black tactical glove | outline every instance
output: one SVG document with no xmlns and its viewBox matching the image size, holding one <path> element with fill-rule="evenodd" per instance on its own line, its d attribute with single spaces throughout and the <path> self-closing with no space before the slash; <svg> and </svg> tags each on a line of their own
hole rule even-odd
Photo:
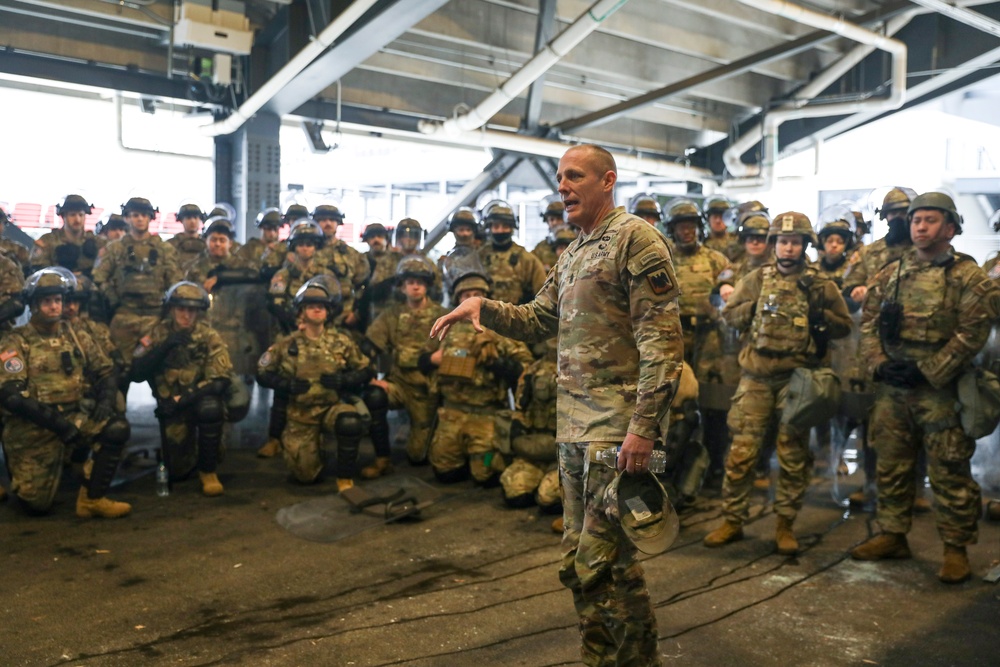
<svg viewBox="0 0 1000 667">
<path fill-rule="evenodd" d="M 79 429 L 67 420 L 55 433 L 62 443 L 69 447 L 75 447 L 81 444 L 83 435 Z"/>
<path fill-rule="evenodd" d="M 172 399 L 165 399 L 158 402 L 158 407 L 155 409 L 154 414 L 158 419 L 168 419 L 176 415 L 179 410 L 177 402 Z"/>
<path fill-rule="evenodd" d="M 325 388 L 331 390 L 339 390 L 343 385 L 343 378 L 341 373 L 325 373 L 320 376 L 320 384 Z"/>
<path fill-rule="evenodd" d="M 311 382 L 309 380 L 297 378 L 289 380 L 288 389 L 289 394 L 294 395 L 299 395 L 308 392 L 311 386 Z"/>
<path fill-rule="evenodd" d="M 191 343 L 192 340 L 191 331 L 187 329 L 183 329 L 170 333 L 164 342 L 164 346 L 169 349 L 187 345 Z"/>
<path fill-rule="evenodd" d="M 911 360 L 887 361 L 879 365 L 875 376 L 890 385 L 899 388 L 914 388 L 926 382 L 926 378 L 920 370 L 915 362 Z"/>
<path fill-rule="evenodd" d="M 116 412 L 114 404 L 106 401 L 100 401 L 95 407 L 90 416 L 93 421 L 98 422 L 102 422 L 111 418 Z"/>
</svg>

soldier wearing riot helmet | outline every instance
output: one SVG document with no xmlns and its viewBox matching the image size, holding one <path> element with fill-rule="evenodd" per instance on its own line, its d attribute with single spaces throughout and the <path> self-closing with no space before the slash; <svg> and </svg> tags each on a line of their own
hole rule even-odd
<svg viewBox="0 0 1000 667">
<path fill-rule="evenodd" d="M 167 242 L 177 251 L 178 263 L 182 270 L 186 270 L 189 264 L 197 259 L 204 252 L 206 245 L 205 240 L 201 232 L 203 224 L 209 217 L 196 203 L 186 202 L 179 207 L 175 217 L 182 226 L 182 232 L 174 235 Z M 212 214 L 218 218 L 220 214 Z"/>
<path fill-rule="evenodd" d="M 13 326 L 14 320 L 22 314 L 25 308 L 23 297 L 24 279 L 21 267 L 5 255 L 0 254 L 0 335 L 10 330 Z"/>
<path fill-rule="evenodd" d="M 301 204 L 293 203 L 288 206 L 282 218 L 282 224 L 293 225 L 299 220 L 310 216 L 309 211 L 307 207 Z"/>
<path fill-rule="evenodd" d="M 903 187 L 893 187 L 884 195 L 880 206 L 873 202 L 874 209 L 879 218 L 887 221 L 888 229 L 886 236 L 852 253 L 844 273 L 843 293 L 853 311 L 860 308 L 865 298 L 868 283 L 880 269 L 888 263 L 896 260 L 912 244 L 906 218 L 908 207 L 916 194 L 912 189 Z M 875 196 L 880 192 L 876 190 L 871 193 L 870 198 Z"/>
<path fill-rule="evenodd" d="M 817 237 L 819 244 L 819 258 L 817 265 L 820 274 L 842 286 L 844 274 L 847 268 L 847 258 L 854 248 L 855 238 L 855 218 L 850 209 L 842 205 L 834 205 L 822 211 L 817 222 Z"/>
<path fill-rule="evenodd" d="M 260 270 L 262 279 L 268 282 L 281 267 L 286 259 L 288 250 L 287 244 L 279 239 L 280 228 L 284 224 L 280 210 L 275 207 L 261 209 L 255 220 L 255 225 L 261 236 L 249 238 L 246 243 L 235 252 L 239 257 Z"/>
<path fill-rule="evenodd" d="M 658 228 L 663 219 L 662 208 L 655 196 L 645 193 L 638 193 L 629 200 L 628 212 L 643 219 L 653 226 Z"/>
<path fill-rule="evenodd" d="M 726 322 L 741 332 L 747 341 L 738 356 L 742 374 L 728 418 L 733 440 L 726 460 L 723 492 L 723 524 L 703 538 L 706 546 L 719 547 L 743 538 L 742 526 L 748 515 L 750 490 L 753 484 L 753 472 L 763 440 L 794 370 L 799 367 L 814 368 L 820 364 L 829 341 L 849 335 L 852 321 L 835 282 L 821 278 L 807 262 L 806 247 L 817 240 L 808 217 L 799 212 L 787 212 L 774 217 L 768 241 L 774 248 L 775 262 L 754 271 L 738 283 L 722 312 Z M 796 554 L 799 548 L 792 527 L 809 483 L 812 460 L 808 440 L 808 430 L 782 420 L 777 429 L 778 460 L 781 466 L 775 503 L 777 522 L 775 535 L 778 554 Z"/>
<path fill-rule="evenodd" d="M 479 257 L 492 282 L 492 292 L 495 299 L 511 303 L 519 304 L 529 302 L 541 287 L 545 279 L 546 273 L 544 267 L 539 259 L 513 240 L 513 233 L 518 227 L 518 219 L 509 203 L 501 200 L 492 200 L 483 207 L 480 215 L 490 232 L 490 242 L 479 249 Z"/>
<path fill-rule="evenodd" d="M 76 330 L 62 318 L 63 297 L 72 289 L 75 277 L 50 269 L 42 269 L 28 278 L 23 299 L 31 306 L 32 316 L 28 323 L 7 334 L 1 343 L 3 364 L 0 373 L 0 404 L 7 413 L 4 418 L 4 449 L 11 478 L 11 491 L 25 509 L 32 512 L 47 512 L 51 507 L 59 483 L 66 449 L 86 448 L 92 451 L 92 460 L 84 468 L 86 480 L 77 497 L 76 512 L 80 518 L 126 516 L 132 508 L 126 503 L 112 501 L 106 497 L 130 432 L 128 421 L 116 413 L 117 383 L 112 362 L 85 332 Z M 93 388 L 96 402 L 83 401 L 87 388 Z"/>
<path fill-rule="evenodd" d="M 163 460 L 173 480 L 182 480 L 197 468 L 203 494 L 207 496 L 223 495 L 224 489 L 217 475 L 226 411 L 225 394 L 234 378 L 227 347 L 220 336 L 204 319 L 210 304 L 208 294 L 201 286 L 189 281 L 181 281 L 170 287 L 163 297 L 163 318 L 141 338 L 133 356 L 132 381 L 151 383 L 157 404 L 156 415 L 160 423 Z"/>
<path fill-rule="evenodd" d="M 939 580 L 950 585 L 968 580 L 971 574 L 966 547 L 977 542 L 981 493 L 969 466 L 976 442 L 964 431 L 956 402 L 958 379 L 968 368 L 987 340 L 992 323 L 1000 312 L 1000 291 L 970 256 L 955 251 L 950 241 L 962 231 L 962 219 L 951 196 L 940 192 L 928 192 L 912 198 L 906 212 L 913 246 L 902 251 L 900 257 L 881 268 L 870 283 L 862 320 L 861 356 L 875 382 L 876 396 L 871 419 L 872 442 L 878 453 L 878 522 L 883 532 L 851 550 L 851 557 L 862 560 L 912 557 L 906 538 L 912 523 L 912 506 L 916 491 L 915 472 L 918 450 L 926 450 L 929 477 L 936 501 L 936 525 L 945 547 Z"/>
<path fill-rule="evenodd" d="M 362 393 L 373 376 L 368 359 L 350 337 L 328 323 L 336 318 L 341 305 L 341 289 L 334 276 L 325 275 L 313 278 L 297 290 L 293 303 L 302 326 L 269 348 L 259 360 L 257 378 L 260 384 L 288 396 L 287 423 L 281 434 L 281 444 L 288 469 L 301 484 L 317 482 L 324 465 L 321 446 L 324 436 L 335 435 L 337 443 L 337 461 L 335 470 L 338 492 L 353 487 L 360 441 L 364 433 L 364 422 L 355 404 L 349 401 L 346 393 Z"/>
<path fill-rule="evenodd" d="M 70 281 L 71 287 L 63 298 L 63 316 L 75 329 L 85 331 L 104 352 L 115 365 L 115 372 L 118 377 L 124 377 L 128 370 L 124 359 L 114 342 L 111 340 L 110 331 L 107 325 L 92 318 L 88 312 L 88 306 L 96 291 L 91 280 L 84 276 L 74 277 L 75 285 Z"/>
<path fill-rule="evenodd" d="M 733 224 L 733 218 L 727 214 L 732 207 L 732 202 L 722 197 L 710 197 L 703 204 L 703 216 L 708 225 L 708 231 L 704 246 L 722 253 L 731 261 L 735 261 L 742 256 L 743 248 L 739 237 L 738 226 Z"/>
<path fill-rule="evenodd" d="M 28 248 L 20 243 L 2 236 L 3 232 L 8 224 L 13 224 L 6 211 L 0 206 L 0 254 L 12 260 L 24 274 L 30 271 L 30 256 Z"/>
<path fill-rule="evenodd" d="M 93 210 L 93 205 L 80 195 L 72 194 L 66 196 L 62 203 L 56 206 L 56 214 L 63 219 L 63 227 L 46 233 L 37 240 L 31 251 L 30 262 L 32 269 L 36 271 L 49 266 L 64 266 L 78 275 L 91 275 L 101 249 L 105 244 L 105 240 L 86 230 L 84 226 L 86 218 Z"/>
<path fill-rule="evenodd" d="M 319 260 L 337 277 L 342 289 L 343 310 L 338 322 L 350 328 L 360 324 L 360 319 L 355 310 L 355 297 L 362 289 L 371 274 L 371 268 L 366 258 L 359 252 L 342 240 L 337 237 L 337 232 L 346 215 L 336 206 L 331 204 L 324 204 L 316 207 L 313 212 L 313 218 L 322 228 L 326 240 L 324 246 L 319 253 Z"/>
<path fill-rule="evenodd" d="M 106 220 L 99 221 L 95 227 L 95 235 L 105 238 L 109 242 L 122 238 L 128 230 L 128 226 L 123 216 L 115 213 L 110 213 Z"/>
<path fill-rule="evenodd" d="M 547 273 L 556 262 L 555 243 L 555 235 L 560 230 L 569 227 L 564 219 L 565 206 L 558 195 L 551 195 L 542 201 L 542 211 L 541 216 L 549 230 L 545 239 L 538 243 L 532 252 L 542 263 L 544 269 Z"/>
<path fill-rule="evenodd" d="M 771 249 L 767 241 L 770 227 L 770 220 L 764 215 L 753 213 L 745 217 L 738 228 L 738 237 L 743 250 L 741 258 L 734 262 L 729 269 L 722 272 L 718 277 L 719 283 L 718 293 L 724 303 L 728 300 L 734 289 L 737 282 L 752 271 L 773 260 Z"/>
<path fill-rule="evenodd" d="M 367 339 L 381 355 L 389 355 L 391 362 L 385 380 L 373 380 L 363 396 L 372 416 L 371 436 L 376 455 L 374 464 L 361 470 L 362 477 L 373 478 L 390 472 L 390 447 L 387 414 L 389 409 L 404 409 L 410 418 L 410 429 L 406 445 L 407 458 L 414 464 L 424 464 L 432 432 L 438 396 L 429 377 L 420 371 L 419 358 L 429 344 L 426 333 L 435 319 L 447 311 L 427 296 L 436 278 L 434 267 L 423 255 L 414 254 L 404 257 L 398 264 L 395 275 L 396 283 L 406 301 L 390 303 L 366 331 Z"/>
<path fill-rule="evenodd" d="M 453 212 L 449 220 L 448 230 L 453 234 L 455 247 L 474 246 L 476 239 L 476 234 L 479 223 L 478 217 L 471 207 L 463 206 Z"/>
<path fill-rule="evenodd" d="M 94 269 L 93 280 L 113 314 L 110 324 L 111 335 L 127 363 L 131 361 L 131 357 L 142 335 L 158 322 L 163 293 L 182 278 L 182 274 L 177 264 L 175 248 L 149 232 L 150 223 L 158 211 L 147 199 L 132 197 L 122 207 L 122 212 L 130 226 L 129 234 L 106 247 Z"/>
<path fill-rule="evenodd" d="M 373 222 L 366 225 L 361 240 L 368 244 L 369 250 L 363 255 L 369 266 L 369 276 L 356 308 L 361 319 L 361 328 L 366 329 L 393 300 L 396 290 L 397 281 L 396 274 L 398 264 L 403 255 L 395 248 L 389 245 L 389 232 L 381 222 Z"/>
</svg>

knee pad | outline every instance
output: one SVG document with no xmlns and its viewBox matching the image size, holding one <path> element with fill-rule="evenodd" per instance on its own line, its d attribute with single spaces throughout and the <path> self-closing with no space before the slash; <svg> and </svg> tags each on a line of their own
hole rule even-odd
<svg viewBox="0 0 1000 667">
<path fill-rule="evenodd" d="M 237 377 L 233 381 L 225 393 L 225 406 L 226 420 L 233 423 L 241 421 L 249 414 L 251 399 L 247 385 L 244 381 Z"/>
<path fill-rule="evenodd" d="M 130 424 L 127 420 L 121 417 L 115 417 L 110 420 L 100 434 L 100 442 L 105 446 L 109 446 L 113 448 L 122 448 L 128 441 L 131 434 Z"/>
<path fill-rule="evenodd" d="M 469 475 L 469 471 L 467 465 L 453 470 L 444 471 L 434 468 L 434 474 L 436 479 L 440 482 L 446 484 L 450 484 L 460 482 L 466 480 Z"/>
<path fill-rule="evenodd" d="M 387 392 L 380 387 L 373 385 L 368 385 L 365 389 L 362 397 L 369 410 L 373 413 L 377 411 L 387 411 L 389 408 L 389 398 Z"/>
<path fill-rule="evenodd" d="M 364 432 L 364 424 L 360 416 L 355 413 L 343 413 L 337 416 L 334 428 L 335 434 L 339 437 L 361 437 Z"/>
<path fill-rule="evenodd" d="M 198 400 L 195 406 L 194 414 L 196 421 L 200 424 L 206 424 L 219 423 L 223 421 L 225 416 L 224 405 L 220 397 L 215 395 L 207 395 Z"/>
<path fill-rule="evenodd" d="M 511 508 L 517 509 L 530 507 L 535 504 L 534 498 L 532 493 L 524 493 L 519 495 L 509 496 L 505 494 L 504 499 L 506 505 Z"/>
</svg>

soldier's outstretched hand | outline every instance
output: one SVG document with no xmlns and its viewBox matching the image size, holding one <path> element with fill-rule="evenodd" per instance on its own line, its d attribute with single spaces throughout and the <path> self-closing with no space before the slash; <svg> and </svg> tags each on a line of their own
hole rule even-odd
<svg viewBox="0 0 1000 667">
<path fill-rule="evenodd" d="M 474 297 L 465 300 L 449 313 L 437 319 L 430 331 L 430 337 L 443 340 L 447 333 L 453 323 L 466 320 L 471 322 L 476 332 L 482 333 L 484 330 L 480 324 L 480 313 L 482 298 Z"/>
</svg>

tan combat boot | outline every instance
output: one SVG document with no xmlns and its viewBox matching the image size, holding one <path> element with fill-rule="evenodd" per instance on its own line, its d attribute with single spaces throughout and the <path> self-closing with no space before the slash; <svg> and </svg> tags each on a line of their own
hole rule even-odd
<svg viewBox="0 0 1000 667">
<path fill-rule="evenodd" d="M 336 481 L 338 492 L 353 488 L 354 484 L 353 480 L 349 478 L 337 478 Z"/>
<path fill-rule="evenodd" d="M 131 510 L 131 504 L 111 500 L 106 497 L 95 499 L 90 499 L 87 494 L 87 489 L 81 486 L 76 505 L 76 513 L 79 518 L 91 518 L 95 517 L 110 518 L 116 518 L 125 516 L 129 514 Z"/>
<path fill-rule="evenodd" d="M 962 583 L 970 579 L 971 575 L 971 571 L 965 546 L 954 546 L 945 544 L 944 549 L 944 557 L 942 566 L 938 574 L 939 580 L 944 583 L 951 584 L 957 584 Z"/>
<path fill-rule="evenodd" d="M 276 438 L 269 438 L 267 442 L 257 451 L 257 456 L 260 458 L 270 458 L 276 456 L 282 449 L 280 440 Z"/>
<path fill-rule="evenodd" d="M 552 522 L 551 528 L 554 533 L 560 534 L 564 534 L 564 521 L 563 517 L 559 517 Z"/>
<path fill-rule="evenodd" d="M 792 520 L 782 516 L 777 516 L 776 539 L 777 553 L 784 555 L 796 555 L 799 549 L 799 545 L 792 530 Z"/>
<path fill-rule="evenodd" d="M 705 546 L 713 548 L 722 546 L 743 539 L 742 525 L 725 520 L 722 525 L 704 537 L 703 542 Z"/>
<path fill-rule="evenodd" d="M 905 534 L 899 533 L 881 533 L 870 538 L 850 551 L 852 559 L 870 561 L 886 559 L 907 559 L 912 557 Z"/>
<path fill-rule="evenodd" d="M 361 470 L 361 477 L 367 479 L 375 479 L 383 475 L 390 474 L 393 470 L 390 457 L 377 457 L 373 465 L 365 467 Z"/>
<path fill-rule="evenodd" d="M 767 476 L 758 478 L 753 481 L 753 488 L 757 490 L 767 491 L 770 487 L 771 481 L 769 476 Z"/>
<path fill-rule="evenodd" d="M 203 495 L 211 497 L 222 495 L 225 492 L 223 486 L 218 478 L 217 474 L 213 472 L 209 473 L 199 472 L 199 476 L 202 486 Z"/>
</svg>

